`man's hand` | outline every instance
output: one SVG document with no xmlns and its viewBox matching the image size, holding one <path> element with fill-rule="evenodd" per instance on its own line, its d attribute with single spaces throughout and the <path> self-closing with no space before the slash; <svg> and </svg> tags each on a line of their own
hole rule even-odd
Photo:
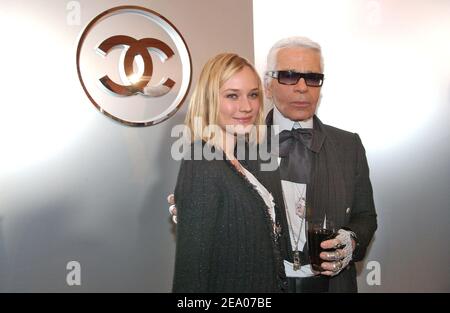
<svg viewBox="0 0 450 313">
<path fill-rule="evenodd" d="M 356 244 L 353 238 L 351 238 L 350 232 L 342 229 L 340 229 L 336 238 L 324 241 L 320 244 L 322 249 L 336 249 L 332 251 L 321 252 L 320 256 L 323 260 L 332 262 L 323 262 L 320 266 L 325 270 L 319 274 L 329 276 L 335 276 L 343 269 L 348 265 L 352 258 L 352 255 Z"/>
<path fill-rule="evenodd" d="M 176 225 L 177 223 L 177 213 L 175 203 L 175 199 L 174 194 L 169 194 L 168 198 L 167 196 L 167 201 L 170 206 L 169 207 L 169 211 L 172 216 L 172 220 Z"/>
</svg>

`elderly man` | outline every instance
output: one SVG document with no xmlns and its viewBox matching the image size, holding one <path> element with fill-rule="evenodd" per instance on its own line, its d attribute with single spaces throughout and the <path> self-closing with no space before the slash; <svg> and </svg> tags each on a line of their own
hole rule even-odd
<svg viewBox="0 0 450 313">
<path fill-rule="evenodd" d="M 284 203 L 285 209 L 279 211 L 281 225 L 284 230 L 284 245 L 285 266 L 290 292 L 357 292 L 355 263 L 364 257 L 367 247 L 377 227 L 376 216 L 368 166 L 363 145 L 358 135 L 323 124 L 315 114 L 320 97 L 321 87 L 324 81 L 323 62 L 320 45 L 305 37 L 292 37 L 278 41 L 269 52 L 264 80 L 267 98 L 274 104 L 274 109 L 269 112 L 266 120 L 267 126 L 278 125 L 280 148 L 280 171 L 263 173 L 263 181 L 275 196 L 277 203 Z M 323 241 L 320 248 L 333 250 L 321 253 L 320 257 L 324 260 L 319 271 L 311 267 L 308 256 L 309 252 L 306 231 L 311 222 L 316 220 L 333 222 L 339 233 L 335 239 Z"/>
<path fill-rule="evenodd" d="M 283 256 L 289 292 L 357 292 L 355 262 L 362 260 L 366 252 L 367 247 L 377 227 L 376 215 L 365 150 L 358 135 L 323 124 L 315 114 L 320 97 L 321 87 L 324 80 L 321 46 L 305 37 L 293 37 L 279 40 L 269 51 L 264 79 L 267 97 L 275 107 L 267 114 L 266 124 L 273 129 L 279 140 L 279 167 L 274 171 L 266 172 L 253 168 L 253 171 L 275 198 L 277 223 L 281 226 L 280 246 Z M 307 229 L 312 230 L 312 222 L 317 220 L 337 230 L 336 238 L 322 241 L 320 247 L 326 251 L 319 253 L 323 262 L 313 268 L 309 255 L 312 249 L 308 244 Z M 175 212 L 173 205 L 170 212 Z M 173 199 L 168 201 L 173 204 Z"/>
</svg>

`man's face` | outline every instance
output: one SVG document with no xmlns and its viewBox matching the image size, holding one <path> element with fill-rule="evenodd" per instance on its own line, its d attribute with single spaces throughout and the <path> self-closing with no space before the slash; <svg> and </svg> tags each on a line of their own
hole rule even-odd
<svg viewBox="0 0 450 313">
<path fill-rule="evenodd" d="M 321 87 L 308 87 L 302 77 L 295 85 L 285 85 L 278 83 L 277 79 L 273 78 L 270 83 L 266 91 L 267 97 L 272 100 L 284 117 L 294 121 L 300 121 L 310 119 L 315 113 L 320 95 Z M 274 70 L 290 70 L 303 73 L 321 73 L 320 62 L 320 54 L 314 50 L 305 48 L 284 48 L 279 51 L 277 55 L 277 68 Z"/>
</svg>

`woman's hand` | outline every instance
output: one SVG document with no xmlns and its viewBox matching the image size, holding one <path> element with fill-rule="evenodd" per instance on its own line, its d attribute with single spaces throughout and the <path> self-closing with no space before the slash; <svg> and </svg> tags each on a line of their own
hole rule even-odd
<svg viewBox="0 0 450 313">
<path fill-rule="evenodd" d="M 169 207 L 169 212 L 172 216 L 172 220 L 176 225 L 177 223 L 177 212 L 175 204 L 175 199 L 174 194 L 169 194 L 167 198 L 167 201 L 170 206 Z"/>
</svg>

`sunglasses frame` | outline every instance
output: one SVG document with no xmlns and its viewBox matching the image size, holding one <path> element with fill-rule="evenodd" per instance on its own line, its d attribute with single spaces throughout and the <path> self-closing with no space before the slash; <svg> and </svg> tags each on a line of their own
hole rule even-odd
<svg viewBox="0 0 450 313">
<path fill-rule="evenodd" d="M 300 80 L 302 77 L 305 81 L 305 84 L 309 87 L 320 87 L 323 85 L 324 79 L 324 74 L 322 73 L 304 73 L 288 70 L 282 70 L 278 71 L 269 71 L 265 74 L 272 78 L 276 78 L 279 84 L 286 85 L 296 85 Z M 284 72 L 298 75 L 298 78 L 295 83 L 290 84 L 282 83 L 280 80 L 279 72 Z M 308 76 L 312 74 L 315 75 L 319 76 L 316 78 L 320 78 L 321 82 L 320 81 L 320 85 L 312 85 L 308 84 L 307 77 Z"/>
</svg>

